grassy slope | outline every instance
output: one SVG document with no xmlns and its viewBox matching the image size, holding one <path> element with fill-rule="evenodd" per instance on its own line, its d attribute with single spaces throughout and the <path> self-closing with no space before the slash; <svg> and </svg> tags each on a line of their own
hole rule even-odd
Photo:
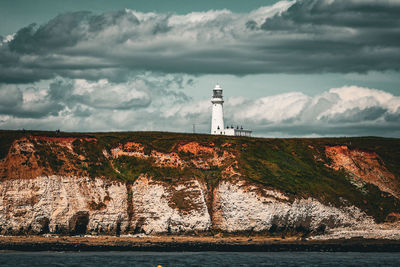
<svg viewBox="0 0 400 267">
<path fill-rule="evenodd" d="M 344 173 L 327 168 L 323 162 L 314 160 L 315 150 L 322 152 L 325 145 L 348 145 L 352 148 L 374 151 L 384 160 L 386 166 L 399 178 L 400 144 L 400 139 L 392 139 L 361 137 L 363 138 L 335 138 L 313 139 L 257 139 L 249 140 L 249 149 L 242 154 L 242 161 L 241 166 L 249 179 L 255 180 L 265 185 L 279 189 L 289 194 L 306 197 L 311 195 L 325 203 L 330 203 L 336 206 L 344 204 L 343 199 L 361 208 L 374 217 L 379 221 L 383 221 L 390 212 L 399 211 L 400 202 L 389 195 L 380 191 L 376 186 L 367 185 L 367 195 L 363 193 L 350 184 Z M 314 149 L 309 148 L 310 144 Z"/>
<path fill-rule="evenodd" d="M 142 172 L 166 181 L 195 176 L 203 179 L 213 187 L 220 178 L 221 169 L 202 171 L 192 168 L 181 170 L 173 168 L 161 168 L 153 167 L 151 160 L 141 160 L 130 157 L 121 157 L 112 162 L 122 172 L 118 174 L 112 168 L 110 163 L 101 152 L 104 148 L 109 149 L 127 141 L 139 142 L 145 145 L 145 152 L 149 154 L 152 149 L 162 152 L 171 152 L 177 143 L 195 141 L 205 145 L 214 143 L 217 148 L 226 142 L 233 144 L 229 149 L 239 155 L 239 164 L 240 172 L 254 182 L 278 189 L 292 196 L 313 197 L 318 199 L 324 203 L 339 206 L 348 203 L 354 204 L 373 216 L 378 221 L 383 221 L 390 212 L 399 211 L 400 202 L 372 185 L 368 185 L 366 194 L 359 191 L 348 181 L 345 173 L 339 172 L 326 167 L 323 162 L 314 159 L 315 154 L 319 154 L 324 161 L 328 161 L 324 156 L 324 146 L 329 145 L 346 145 L 350 147 L 376 152 L 383 160 L 388 169 L 399 178 L 400 174 L 400 139 L 392 139 L 372 137 L 304 139 L 305 138 L 291 139 L 241 138 L 235 137 L 152 132 L 81 133 L 61 133 L 57 135 L 53 132 L 32 132 L 0 131 L 0 159 L 5 156 L 13 140 L 24 135 L 96 137 L 100 142 L 74 142 L 74 148 L 77 153 L 84 155 L 87 159 L 85 169 L 90 176 L 104 176 L 133 182 Z M 181 153 L 180 157 L 191 157 Z"/>
</svg>

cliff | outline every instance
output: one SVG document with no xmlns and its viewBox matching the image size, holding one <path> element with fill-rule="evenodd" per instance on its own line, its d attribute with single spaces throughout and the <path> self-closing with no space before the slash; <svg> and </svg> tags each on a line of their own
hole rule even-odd
<svg viewBox="0 0 400 267">
<path fill-rule="evenodd" d="M 67 133 L 0 131 L 0 233 L 9 235 L 26 234 L 107 234 L 111 235 L 132 234 L 205 234 L 228 233 L 313 236 L 313 238 L 335 238 L 357 236 L 400 239 L 399 221 L 400 217 L 400 140 L 370 137 L 356 138 L 286 139 L 244 138 L 219 136 L 148 132 L 106 133 Z"/>
</svg>

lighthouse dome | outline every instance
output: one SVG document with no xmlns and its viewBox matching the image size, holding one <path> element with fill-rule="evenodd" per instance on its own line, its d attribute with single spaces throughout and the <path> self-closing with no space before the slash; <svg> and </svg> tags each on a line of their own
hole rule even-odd
<svg viewBox="0 0 400 267">
<path fill-rule="evenodd" d="M 219 84 L 217 84 L 213 90 L 213 98 L 223 99 L 221 98 L 223 97 L 222 94 L 223 94 L 222 91 L 223 91 Z"/>
</svg>

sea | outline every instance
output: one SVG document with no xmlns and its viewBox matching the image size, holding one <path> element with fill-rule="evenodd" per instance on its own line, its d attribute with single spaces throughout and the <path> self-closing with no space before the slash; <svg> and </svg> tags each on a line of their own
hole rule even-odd
<svg viewBox="0 0 400 267">
<path fill-rule="evenodd" d="M 0 266 L 88 266 L 86 267 L 98 266 L 102 267 L 109 266 L 204 266 L 215 266 L 219 267 L 224 266 L 334 266 L 338 267 L 349 266 L 400 266 L 400 253 L 344 252 L 22 252 L 2 251 L 0 254 Z"/>
</svg>

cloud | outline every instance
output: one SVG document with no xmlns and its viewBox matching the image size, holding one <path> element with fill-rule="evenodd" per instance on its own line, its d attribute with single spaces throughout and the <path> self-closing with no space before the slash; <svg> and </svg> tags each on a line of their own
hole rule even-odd
<svg viewBox="0 0 400 267">
<path fill-rule="evenodd" d="M 278 122 L 287 120 L 292 118 L 298 115 L 304 108 L 310 98 L 302 93 L 296 92 L 281 94 L 280 95 L 265 97 L 258 99 L 254 101 L 246 101 L 238 105 L 229 105 L 232 104 L 228 102 L 228 113 L 234 113 L 234 119 L 238 121 L 244 121 L 249 118 L 253 118 L 257 121 Z M 241 106 L 241 112 L 236 114 L 236 106 Z"/>
<path fill-rule="evenodd" d="M 328 91 L 313 97 L 307 96 L 300 92 L 296 92 L 270 96 L 255 100 L 247 100 L 232 105 L 228 100 L 225 114 L 228 121 L 239 123 L 255 130 L 256 134 L 263 136 L 278 136 L 282 134 L 286 136 L 357 135 L 369 135 L 400 136 L 400 98 L 380 90 L 354 86 L 345 86 L 340 88 L 333 88 Z"/>
<path fill-rule="evenodd" d="M 128 9 L 120 11 L 95 14 L 88 12 L 77 12 L 61 14 L 43 25 L 32 24 L 19 30 L 14 36 L 10 36 L 0 44 L 0 83 L 29 83 L 53 78 L 59 76 L 64 78 L 94 80 L 106 79 L 113 82 L 128 81 L 132 76 L 132 72 L 147 71 L 158 73 L 217 74 L 228 74 L 241 75 L 261 73 L 284 73 L 359 72 L 391 70 L 399 70 L 400 54 L 400 35 L 399 1 L 320 0 L 283 1 L 246 13 L 233 13 L 228 10 L 213 10 L 205 12 L 194 12 L 182 15 L 157 13 L 143 13 Z"/>
<path fill-rule="evenodd" d="M 49 89 L 49 97 L 54 101 L 62 102 L 69 106 L 79 104 L 98 109 L 112 109 L 116 110 L 121 109 L 131 109 L 147 107 L 152 102 L 144 90 L 143 85 L 139 83 L 130 82 L 123 84 L 113 84 L 104 79 L 97 82 L 89 82 L 85 80 L 78 79 L 73 81 L 67 81 L 59 80 L 50 84 Z"/>
<path fill-rule="evenodd" d="M 39 118 L 44 117 L 50 115 L 57 115 L 62 108 L 62 106 L 56 103 L 49 101 L 46 97 L 42 97 L 45 92 L 36 88 L 30 87 L 26 87 L 23 92 L 20 87 L 14 85 L 4 85 L 0 87 L 0 115 L 10 115 L 18 117 L 27 118 Z"/>
<path fill-rule="evenodd" d="M 12 107 L 21 103 L 23 99 L 22 94 L 18 87 L 14 85 L 5 85 L 0 88 L 0 106 L 4 108 L 8 108 Z"/>
<path fill-rule="evenodd" d="M 151 108 L 152 104 L 157 105 L 173 104 L 189 100 L 191 99 L 181 90 L 186 83 L 186 79 L 179 76 L 157 76 L 145 74 L 135 76 L 135 79 L 124 83 L 114 83 L 104 79 L 97 81 L 92 81 L 81 79 L 67 79 L 59 77 L 53 80 L 49 80 L 43 84 L 31 84 L 27 85 L 23 84 L 16 85 L 12 84 L 0 84 L 0 115 L 8 116 L 9 120 L 13 120 L 17 121 L 20 118 L 36 119 L 40 118 L 51 121 L 50 117 L 57 117 L 66 119 L 93 118 L 95 114 L 103 113 L 106 118 L 111 113 L 116 114 L 120 111 L 124 113 L 136 112 L 141 109 Z M 75 124 L 70 127 L 77 127 L 82 126 L 84 129 L 87 125 Z M 90 127 L 96 127 L 96 123 Z"/>
<path fill-rule="evenodd" d="M 211 114 L 210 99 L 195 100 L 188 97 L 182 88 L 190 86 L 193 82 L 192 78 L 172 75 L 154 77 L 147 74 L 125 83 L 114 83 L 104 79 L 95 82 L 86 80 L 57 78 L 44 85 L 4 85 L 0 87 L 0 128 L 13 129 L 61 129 L 67 131 L 105 131 L 134 130 L 138 131 L 149 130 L 183 132 L 191 132 L 194 123 L 198 132 L 209 133 Z M 293 92 L 252 99 L 241 97 L 227 97 L 224 106 L 225 125 L 239 125 L 253 130 L 255 136 L 287 137 L 292 136 L 337 136 L 372 135 L 400 137 L 400 97 L 380 90 L 356 86 L 346 86 L 338 88 L 334 88 L 312 97 L 300 92 Z"/>
</svg>

